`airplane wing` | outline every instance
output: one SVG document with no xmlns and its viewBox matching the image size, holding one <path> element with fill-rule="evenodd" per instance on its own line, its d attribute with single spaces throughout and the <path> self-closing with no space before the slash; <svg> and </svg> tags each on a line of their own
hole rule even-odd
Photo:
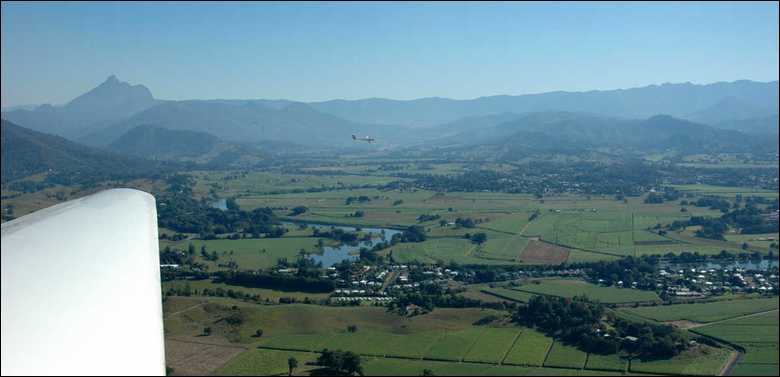
<svg viewBox="0 0 780 377">
<path fill-rule="evenodd" d="M 4 375 L 165 375 L 163 325 L 155 200 L 152 195 L 133 189 L 112 189 L 57 205 L 2 224 L 2 276 L 2 331 L 1 370 Z"/>
</svg>

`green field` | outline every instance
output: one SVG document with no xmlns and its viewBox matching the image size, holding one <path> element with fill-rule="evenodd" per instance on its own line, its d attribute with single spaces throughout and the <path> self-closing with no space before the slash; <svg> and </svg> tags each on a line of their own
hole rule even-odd
<svg viewBox="0 0 780 377">
<path fill-rule="evenodd" d="M 212 282 L 213 281 L 207 279 L 203 280 L 174 280 L 161 283 L 164 292 L 171 288 L 182 289 L 188 285 L 193 290 L 201 291 L 205 289 L 215 290 L 219 287 L 225 291 L 230 290 L 251 295 L 259 295 L 261 300 L 265 301 L 267 299 L 274 303 L 278 302 L 280 298 L 293 298 L 299 301 L 303 301 L 307 299 L 315 301 L 328 299 L 330 295 L 326 293 L 315 293 L 288 291 L 282 291 L 260 288 L 250 288 L 219 283 Z"/>
<path fill-rule="evenodd" d="M 490 365 L 475 363 L 462 363 L 426 360 L 417 360 L 386 358 L 378 358 L 363 356 L 362 361 L 364 375 L 369 376 L 395 375 L 402 376 L 420 376 L 425 369 L 431 370 L 435 375 L 466 375 L 489 376 L 581 376 L 620 375 L 620 373 L 569 369 L 528 367 L 501 365 Z M 240 354 L 231 360 L 224 366 L 215 371 L 214 375 L 282 375 L 288 373 L 287 360 L 291 356 L 297 359 L 299 366 L 296 371 L 296 375 L 305 375 L 313 371 L 317 367 L 304 364 L 316 360 L 319 354 L 308 352 L 284 351 L 264 349 L 251 349 Z"/>
<path fill-rule="evenodd" d="M 731 374 L 733 376 L 775 376 L 780 375 L 780 369 L 778 368 L 778 364 L 753 364 L 739 363 L 732 369 Z"/>
<path fill-rule="evenodd" d="M 319 238 L 305 237 L 284 237 L 280 238 L 245 239 L 233 240 L 224 239 L 216 240 L 192 240 L 172 241 L 160 240 L 160 250 L 168 246 L 180 250 L 186 250 L 191 242 L 196 247 L 195 258 L 200 262 L 205 262 L 215 269 L 217 264 L 226 263 L 231 260 L 236 262 L 243 269 L 261 269 L 275 266 L 279 258 L 286 258 L 292 262 L 296 259 L 301 249 L 309 253 L 319 252 L 317 245 Z M 205 245 L 209 253 L 216 250 L 220 259 L 215 263 L 206 261 L 200 257 L 200 247 Z M 325 242 L 330 242 L 326 239 L 321 239 Z"/>
<path fill-rule="evenodd" d="M 588 354 L 576 348 L 556 341 L 553 344 L 544 363 L 545 366 L 560 367 L 579 369 L 584 367 Z"/>
<path fill-rule="evenodd" d="M 673 359 L 649 361 L 631 360 L 630 367 L 630 372 L 636 372 L 660 374 L 705 375 L 717 375 L 725 365 L 727 361 L 731 351 L 727 349 L 721 349 L 709 347 L 699 347 L 686 351 Z"/>
<path fill-rule="evenodd" d="M 540 279 L 524 284 L 519 287 L 513 289 L 531 293 L 563 297 L 572 297 L 580 295 L 584 295 L 591 299 L 606 303 L 622 303 L 635 302 L 660 301 L 656 293 L 651 291 L 644 291 L 635 289 L 597 286 L 580 280 L 568 279 Z"/>
<path fill-rule="evenodd" d="M 464 358 L 464 361 L 468 361 L 494 363 L 498 363 L 502 361 L 506 353 L 512 346 L 515 340 L 520 333 L 520 330 L 516 328 L 485 328 L 483 332 L 477 340 L 472 346 Z"/>
<path fill-rule="evenodd" d="M 279 375 L 288 373 L 288 358 L 293 357 L 298 359 L 299 369 L 305 369 L 306 362 L 315 362 L 318 355 L 314 353 L 306 352 L 294 352 L 263 349 L 250 349 L 240 354 L 231 360 L 225 365 L 215 371 L 214 375 L 228 375 L 247 376 L 270 375 Z"/>
<path fill-rule="evenodd" d="M 505 358 L 503 364 L 521 365 L 542 366 L 553 342 L 552 338 L 546 336 L 534 330 L 528 329 L 524 329 Z"/>
<path fill-rule="evenodd" d="M 378 375 L 419 376 L 424 369 L 429 369 L 436 375 L 452 375 L 461 376 L 465 375 L 486 376 L 584 376 L 609 375 L 619 375 L 619 373 L 596 371 L 550 368 L 541 368 L 501 365 L 443 362 L 434 361 L 387 359 L 375 358 L 364 360 L 364 371 L 367 376 Z"/>
<path fill-rule="evenodd" d="M 477 341 L 485 329 L 479 328 L 468 328 L 463 330 L 451 331 L 445 330 L 442 336 L 430 347 L 425 355 L 425 359 L 444 360 L 461 361 L 465 355 Z"/>
<path fill-rule="evenodd" d="M 492 288 L 486 287 L 481 290 L 489 294 L 493 294 L 498 297 L 506 298 L 512 301 L 523 302 L 528 302 L 535 294 L 530 293 L 507 288 L 500 287 Z"/>
<path fill-rule="evenodd" d="M 711 322 L 739 316 L 771 310 L 778 309 L 778 297 L 773 298 L 755 299 L 739 299 L 724 301 L 706 303 L 667 305 L 641 307 L 637 308 L 625 308 L 620 310 L 628 312 L 632 314 L 662 322 L 667 321 L 685 320 L 703 323 Z"/>
<path fill-rule="evenodd" d="M 734 343 L 763 343 L 778 344 L 778 314 L 776 311 L 743 318 L 737 318 L 702 327 L 696 328 L 695 332 L 721 339 Z"/>
<path fill-rule="evenodd" d="M 623 371 L 627 369 L 628 363 L 626 359 L 622 358 L 619 354 L 605 355 L 600 355 L 592 353 L 588 355 L 588 359 L 586 364 L 586 368 L 590 369 L 601 370 L 606 370 Z"/>
<path fill-rule="evenodd" d="M 441 227 L 437 220 L 423 223 L 432 239 L 420 244 L 402 244 L 394 247 L 393 254 L 400 262 L 420 261 L 427 263 L 452 261 L 467 264 L 517 264 L 530 235 L 574 249 L 567 262 L 583 262 L 614 259 L 622 256 L 674 253 L 694 251 L 704 254 L 717 254 L 723 249 L 737 251 L 742 240 L 734 239 L 727 242 L 699 239 L 682 235 L 663 237 L 646 230 L 658 224 L 662 225 L 694 216 L 721 216 L 718 211 L 689 205 L 687 213 L 681 213 L 679 203 L 645 204 L 642 197 L 628 198 L 625 202 L 602 196 L 586 197 L 575 195 L 552 196 L 540 201 L 530 195 L 480 192 L 468 193 L 438 193 L 424 190 L 384 191 L 372 188 L 348 188 L 356 185 L 381 184 L 393 180 L 392 173 L 383 176 L 368 163 L 351 163 L 312 169 L 322 172 L 333 171 L 352 173 L 356 175 L 294 175 L 258 172 L 233 180 L 224 172 L 196 172 L 199 193 L 212 188 L 218 197 L 238 197 L 239 206 L 248 210 L 259 207 L 277 208 L 276 213 L 284 218 L 293 206 L 304 205 L 310 210 L 295 219 L 347 225 L 401 227 L 418 224 L 417 216 L 436 214 L 450 223 L 457 217 L 468 217 L 481 220 L 476 229 Z M 679 189 L 695 194 L 744 192 L 768 195 L 765 190 L 697 185 L 679 186 Z M 463 241 L 463 234 L 477 231 L 488 232 L 488 242 L 480 248 Z M 460 164 L 433 164 L 424 168 L 447 174 L 464 166 Z M 323 187 L 334 189 L 325 192 L 269 193 Z M 346 205 L 347 197 L 366 196 L 370 201 Z M 770 242 L 755 241 L 750 244 L 767 253 Z M 542 215 L 529 223 L 528 218 L 534 209 L 541 210 Z M 357 209 L 365 212 L 363 217 L 350 217 Z M 250 262 L 255 266 L 268 265 L 267 261 Z"/>
<path fill-rule="evenodd" d="M 286 357 L 293 356 L 299 360 L 299 373 L 308 373 L 314 368 L 303 363 L 316 359 L 316 352 L 325 348 L 349 350 L 362 355 L 367 375 L 391 373 L 416 374 L 427 368 L 441 374 L 466 374 L 472 372 L 482 374 L 565 375 L 600 374 L 580 369 L 584 366 L 586 354 L 571 347 L 559 345 L 551 347 L 553 340 L 533 330 L 516 327 L 473 326 L 473 322 L 486 315 L 499 313 L 490 310 L 470 309 L 438 309 L 426 315 L 411 317 L 401 317 L 376 307 L 329 307 L 310 305 L 254 305 L 226 299 L 209 299 L 205 305 L 199 299 L 171 297 L 165 303 L 165 313 L 182 312 L 165 318 L 166 337 L 193 337 L 198 335 L 204 326 L 215 327 L 213 335 L 198 341 L 211 342 L 223 335 L 233 342 L 247 345 L 249 349 L 235 357 L 213 373 L 220 374 L 281 374 L 286 372 Z M 232 304 L 246 316 L 239 328 L 219 325 L 221 316 L 231 312 Z M 256 329 L 263 329 L 262 338 L 252 337 Z M 539 368 L 547 359 L 547 366 L 572 369 L 555 369 Z M 357 332 L 345 331 L 348 325 L 357 325 Z"/>
<path fill-rule="evenodd" d="M 776 311 L 742 318 L 736 318 L 697 328 L 692 331 L 726 341 L 738 345 L 744 349 L 744 354 L 742 358 L 733 369 L 733 375 L 759 375 L 776 376 L 778 368 L 778 315 Z"/>
</svg>

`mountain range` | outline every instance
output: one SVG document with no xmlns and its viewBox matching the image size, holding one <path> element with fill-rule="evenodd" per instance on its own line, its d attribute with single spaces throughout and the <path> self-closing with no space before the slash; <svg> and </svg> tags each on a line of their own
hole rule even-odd
<svg viewBox="0 0 780 377">
<path fill-rule="evenodd" d="M 585 112 L 617 117 L 642 119 L 661 114 L 665 114 L 696 121 L 706 120 L 709 125 L 730 119 L 735 113 L 723 111 L 719 114 L 727 118 L 719 117 L 715 114 L 708 114 L 702 119 L 702 113 L 715 112 L 721 109 L 723 101 L 730 101 L 734 106 L 728 110 L 742 113 L 740 106 L 745 106 L 744 112 L 749 112 L 751 117 L 778 114 L 778 81 L 764 83 L 744 80 L 703 85 L 689 83 L 654 85 L 636 88 L 601 91 L 573 92 L 561 91 L 513 96 L 503 95 L 464 100 L 440 98 L 427 98 L 412 100 L 366 99 L 349 101 L 335 100 L 310 104 L 314 109 L 358 122 L 389 124 L 398 124 L 423 127 L 452 122 L 464 117 L 497 114 L 508 112 L 520 113 L 554 111 Z"/>
<path fill-rule="evenodd" d="M 59 183 L 74 181 L 81 182 L 102 179 L 116 179 L 153 174 L 161 168 L 160 164 L 145 159 L 129 157 L 79 144 L 59 136 L 42 133 L 22 127 L 3 119 L 0 128 L 0 139 L 2 158 L 0 180 L 4 183 L 42 173 L 47 173 L 47 179 L 52 179 Z"/>
<path fill-rule="evenodd" d="M 154 98 L 148 88 L 142 85 L 132 85 L 120 81 L 112 75 L 99 85 L 91 90 L 75 98 L 63 106 L 41 105 L 31 109 L 19 108 L 1 113 L 3 118 L 34 130 L 62 136 L 74 140 L 96 130 L 109 126 L 122 119 L 154 106 L 162 102 Z"/>
<path fill-rule="evenodd" d="M 111 75 L 100 85 L 62 106 L 41 105 L 31 109 L 24 107 L 2 112 L 2 118 L 37 131 L 62 136 L 73 141 L 129 155 L 148 156 L 164 159 L 189 159 L 199 155 L 236 157 L 242 153 L 262 155 L 252 144 L 262 143 L 280 146 L 290 143 L 311 148 L 346 147 L 369 149 L 376 147 L 351 141 L 350 134 L 372 135 L 384 147 L 419 145 L 465 145 L 506 143 L 511 140 L 519 146 L 592 148 L 604 145 L 647 149 L 688 148 L 692 150 L 742 149 L 772 145 L 756 135 L 778 135 L 778 82 L 740 81 L 702 85 L 688 83 L 655 85 L 621 90 L 577 92 L 554 92 L 514 96 L 505 95 L 463 100 L 428 98 L 404 101 L 384 99 L 340 100 L 307 103 L 284 100 L 158 100 L 144 85 L 131 85 Z"/>
</svg>

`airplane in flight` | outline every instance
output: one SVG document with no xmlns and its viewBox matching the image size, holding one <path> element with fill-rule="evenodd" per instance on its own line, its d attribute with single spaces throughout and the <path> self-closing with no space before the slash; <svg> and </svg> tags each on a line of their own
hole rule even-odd
<svg viewBox="0 0 780 377">
<path fill-rule="evenodd" d="M 368 142 L 370 144 L 374 142 L 375 140 L 374 138 L 367 136 L 361 137 L 357 137 L 357 136 L 353 134 L 352 137 L 353 140 L 357 140 L 364 141 Z"/>
</svg>

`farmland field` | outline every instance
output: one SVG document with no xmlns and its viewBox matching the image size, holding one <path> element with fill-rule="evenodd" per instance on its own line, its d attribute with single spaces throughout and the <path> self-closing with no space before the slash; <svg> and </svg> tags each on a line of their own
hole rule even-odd
<svg viewBox="0 0 780 377">
<path fill-rule="evenodd" d="M 191 242 L 196 249 L 195 257 L 204 262 L 199 253 L 202 246 L 205 246 L 208 252 L 216 251 L 220 258 L 217 263 L 206 262 L 216 270 L 216 264 L 233 260 L 243 269 L 254 269 L 269 268 L 275 266 L 279 258 L 296 259 L 301 248 L 310 253 L 320 252 L 317 243 L 320 238 L 304 237 L 284 237 L 280 238 L 243 239 L 235 240 L 204 240 L 160 241 L 160 250 L 168 246 L 181 250 L 186 250 Z M 325 242 L 329 240 L 321 239 Z"/>
<path fill-rule="evenodd" d="M 570 250 L 562 247 L 538 241 L 531 240 L 522 252 L 520 258 L 522 262 L 530 264 L 560 264 L 567 261 Z"/>
<path fill-rule="evenodd" d="M 503 364 L 542 366 L 553 342 L 552 338 L 550 338 L 534 330 L 528 329 L 524 329 L 505 358 Z"/>
<path fill-rule="evenodd" d="M 703 323 L 711 322 L 730 318 L 748 314 L 771 310 L 778 309 L 778 298 L 753 299 L 739 299 L 707 303 L 668 305 L 645 307 L 620 309 L 639 316 L 662 322 L 666 321 L 685 320 Z"/>
<path fill-rule="evenodd" d="M 498 363 L 502 361 L 506 353 L 512 346 L 515 340 L 520 333 L 520 330 L 516 328 L 485 328 L 483 332 L 464 357 L 464 361 L 468 361 L 494 363 Z"/>
<path fill-rule="evenodd" d="M 495 296 L 508 299 L 512 301 L 523 302 L 528 302 L 535 294 L 523 291 L 508 288 L 500 287 L 491 288 L 487 287 L 482 290 L 486 293 L 495 295 Z"/>
<path fill-rule="evenodd" d="M 408 318 L 386 313 L 383 308 L 363 307 L 344 308 L 307 305 L 258 306 L 227 299 L 208 299 L 206 306 L 198 299 L 172 297 L 166 303 L 166 310 L 182 313 L 166 318 L 166 342 L 181 353 L 190 352 L 178 360 L 207 355 L 214 355 L 204 360 L 201 368 L 211 373 L 245 375 L 286 373 L 286 358 L 294 355 L 299 361 L 299 373 L 310 373 L 314 367 L 304 364 L 317 358 L 317 352 L 325 348 L 351 350 L 362 355 L 367 375 L 388 373 L 390 368 L 401 368 L 393 373 L 414 375 L 427 368 L 442 374 L 463 374 L 473 370 L 475 374 L 544 375 L 596 375 L 600 372 L 584 370 L 586 354 L 574 348 L 553 343 L 552 339 L 531 329 L 512 327 L 473 326 L 473 322 L 494 311 L 470 309 L 438 309 L 429 314 Z M 203 327 L 230 310 L 230 305 L 235 305 L 247 316 L 240 328 L 218 327 L 212 335 L 205 337 L 198 335 Z M 181 345 L 181 339 L 192 339 L 205 344 L 202 351 L 189 351 Z M 547 359 L 546 365 L 570 369 L 549 369 L 540 367 Z M 253 337 L 255 329 L 264 329 L 261 337 Z M 346 332 L 347 325 L 355 325 L 358 331 Z M 180 374 L 190 369 L 179 369 Z"/>
<path fill-rule="evenodd" d="M 251 295 L 259 295 L 262 301 L 267 299 L 274 303 L 278 302 L 280 298 L 284 297 L 289 298 L 294 298 L 299 301 L 303 301 L 307 299 L 315 301 L 327 299 L 330 294 L 304 292 L 282 291 L 260 288 L 251 288 L 212 282 L 211 280 L 206 279 L 204 280 L 175 280 L 163 282 L 162 285 L 163 291 L 173 288 L 178 289 L 182 289 L 188 285 L 193 290 L 197 290 L 201 291 L 205 289 L 215 290 L 219 288 L 225 291 L 231 290 Z"/>
<path fill-rule="evenodd" d="M 660 374 L 667 374 L 665 373 L 688 375 L 717 375 L 725 365 L 731 352 L 727 349 L 723 349 L 701 346 L 683 353 L 672 359 L 650 361 L 632 360 L 630 364 L 630 372 L 638 372 Z"/>
<path fill-rule="evenodd" d="M 606 370 L 623 371 L 627 369 L 628 364 L 627 360 L 623 359 L 619 354 L 605 355 L 600 355 L 592 353 L 588 355 L 588 359 L 586 364 L 586 368 L 591 369 L 602 370 Z"/>
<path fill-rule="evenodd" d="M 480 328 L 468 328 L 463 330 L 451 331 L 445 330 L 442 336 L 430 347 L 425 355 L 426 359 L 445 360 L 460 361 L 476 342 L 485 329 Z"/>
<path fill-rule="evenodd" d="M 773 312 L 741 318 L 736 318 L 697 328 L 692 331 L 736 344 L 743 348 L 745 353 L 733 370 L 733 375 L 777 375 L 778 365 L 778 312 Z"/>
<path fill-rule="evenodd" d="M 764 314 L 743 318 L 737 318 L 698 328 L 695 329 L 695 332 L 721 339 L 734 343 L 778 343 L 778 312 L 770 312 Z"/>
<path fill-rule="evenodd" d="M 530 293 L 566 297 L 573 297 L 579 295 L 585 295 L 591 299 L 600 301 L 604 303 L 621 303 L 651 301 L 661 301 L 654 292 L 627 288 L 605 287 L 594 285 L 580 280 L 560 279 L 543 279 L 532 281 L 514 289 Z"/>
<path fill-rule="evenodd" d="M 553 344 L 544 363 L 545 366 L 561 367 L 578 369 L 584 367 L 588 354 L 576 348 L 556 341 Z"/>
</svg>

